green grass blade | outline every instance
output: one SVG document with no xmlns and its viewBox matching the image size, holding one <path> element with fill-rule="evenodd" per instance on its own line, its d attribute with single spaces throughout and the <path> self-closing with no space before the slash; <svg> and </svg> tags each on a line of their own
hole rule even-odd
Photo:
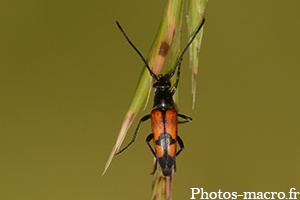
<svg viewBox="0 0 300 200">
<path fill-rule="evenodd" d="M 188 31 L 189 37 L 192 37 L 195 31 L 202 21 L 204 17 L 204 13 L 206 6 L 206 4 L 207 0 L 188 0 Z M 196 78 L 198 71 L 198 62 L 199 64 L 198 58 L 198 54 L 200 50 L 202 38 L 203 36 L 203 28 L 202 28 L 199 33 L 190 47 L 190 65 L 192 69 L 192 86 L 193 104 L 192 108 L 194 108 L 195 103 L 196 91 Z"/>
</svg>

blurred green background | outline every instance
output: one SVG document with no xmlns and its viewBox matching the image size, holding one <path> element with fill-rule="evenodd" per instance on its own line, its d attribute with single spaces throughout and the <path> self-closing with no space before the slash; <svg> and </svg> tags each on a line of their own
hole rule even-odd
<svg viewBox="0 0 300 200">
<path fill-rule="evenodd" d="M 145 138 L 151 131 L 151 124 L 147 121 L 141 128 L 135 145 L 121 155 L 115 157 L 105 176 L 101 177 L 106 162 L 117 137 L 118 132 L 143 67 L 142 61 L 126 41 L 114 22 L 119 21 L 131 39 L 143 54 L 147 56 L 158 29 L 166 1 L 135 1 L 1 1 L 0 14 L 0 198 L 4 200 L 26 199 L 30 200 L 135 199 L 150 199 L 152 178 L 149 174 L 153 168 L 153 157 L 145 142 Z M 216 192 L 220 189 L 224 192 L 271 191 L 287 193 L 292 186 L 300 192 L 299 154 L 300 128 L 300 92 L 299 68 L 300 58 L 300 1 L 208 1 L 206 11 L 206 21 L 201 51 L 195 110 L 192 110 L 191 77 L 187 54 L 183 60 L 180 84 L 180 111 L 192 117 L 194 122 L 179 127 L 179 134 L 185 143 L 185 149 L 177 160 L 177 169 L 173 185 L 173 200 L 191 199 L 191 187 L 203 188 L 208 192 Z M 132 125 L 122 146 L 130 141 L 139 118 L 149 113 L 153 104 L 152 95 L 147 109 L 140 112 Z M 187 44 L 186 24 L 183 31 L 182 44 Z"/>
</svg>

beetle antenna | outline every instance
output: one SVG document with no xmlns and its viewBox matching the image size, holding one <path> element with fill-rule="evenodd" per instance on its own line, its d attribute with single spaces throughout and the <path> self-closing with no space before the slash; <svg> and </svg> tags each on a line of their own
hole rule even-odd
<svg viewBox="0 0 300 200">
<path fill-rule="evenodd" d="M 177 68 L 180 64 L 182 60 L 183 56 L 193 41 L 196 37 L 199 32 L 205 21 L 204 17 L 202 21 L 202 22 L 191 39 L 183 51 L 178 60 L 178 61 L 175 66 L 173 71 L 169 76 L 168 80 L 170 80 L 175 73 L 175 72 Z"/>
<path fill-rule="evenodd" d="M 143 56 L 139 51 L 130 40 L 124 31 L 121 26 L 118 22 L 117 20 L 116 23 L 118 27 L 126 39 L 133 48 L 138 54 L 141 58 L 145 64 L 145 65 L 149 71 L 150 75 L 157 81 L 158 80 L 157 76 L 153 73 L 144 57 Z"/>
</svg>

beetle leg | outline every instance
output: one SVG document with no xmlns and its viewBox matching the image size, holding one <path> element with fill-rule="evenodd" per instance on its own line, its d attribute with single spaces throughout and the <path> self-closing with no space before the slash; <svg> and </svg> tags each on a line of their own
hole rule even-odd
<svg viewBox="0 0 300 200">
<path fill-rule="evenodd" d="M 154 156 L 156 159 L 156 155 L 154 151 L 149 142 L 153 139 L 153 134 L 149 134 L 146 139 L 146 142 Z"/>
<path fill-rule="evenodd" d="M 176 161 L 174 161 L 174 172 L 176 172 Z"/>
<path fill-rule="evenodd" d="M 184 149 L 184 145 L 183 142 L 179 136 L 177 136 L 177 140 L 180 147 L 180 149 L 176 154 L 176 158 L 178 156 L 180 152 Z"/>
<path fill-rule="evenodd" d="M 181 62 L 180 60 L 177 73 L 177 77 L 176 82 L 171 91 L 172 97 L 174 95 L 177 89 L 179 79 L 180 73 Z"/>
<path fill-rule="evenodd" d="M 154 174 L 157 168 L 157 164 L 156 155 L 154 151 L 149 142 L 153 139 L 153 134 L 149 134 L 146 139 L 146 142 L 149 147 L 155 158 L 155 164 L 153 172 L 150 174 L 153 175 Z"/>
<path fill-rule="evenodd" d="M 184 149 L 184 145 L 183 142 L 179 136 L 177 134 L 177 140 L 180 147 L 180 150 L 176 153 L 176 157 L 180 154 L 178 153 L 182 153 L 180 152 Z M 174 172 L 176 172 L 176 161 L 174 161 Z"/>
<path fill-rule="evenodd" d="M 193 121 L 191 120 L 193 119 L 188 116 L 181 114 L 177 114 L 178 117 L 182 117 L 180 118 L 187 120 L 185 121 L 178 121 L 178 124 L 182 124 L 187 123 Z"/>
<path fill-rule="evenodd" d="M 135 142 L 135 139 L 141 123 L 145 121 L 146 121 L 151 118 L 151 115 L 147 115 L 143 117 L 140 121 L 133 136 L 132 141 L 124 148 L 114 155 L 117 155 L 121 153 L 125 150 L 134 142 Z"/>
<path fill-rule="evenodd" d="M 152 175 L 155 173 L 155 172 L 157 168 L 157 160 L 155 160 L 155 164 L 154 169 L 152 173 L 149 174 Z"/>
</svg>

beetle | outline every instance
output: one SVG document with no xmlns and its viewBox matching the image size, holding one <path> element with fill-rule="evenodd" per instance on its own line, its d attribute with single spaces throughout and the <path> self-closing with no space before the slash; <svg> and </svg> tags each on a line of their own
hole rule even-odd
<svg viewBox="0 0 300 200">
<path fill-rule="evenodd" d="M 152 125 L 152 129 L 153 133 L 149 134 L 146 139 L 146 142 L 150 149 L 152 153 L 156 159 L 154 170 L 152 174 L 154 173 L 157 167 L 157 160 L 162 170 L 163 176 L 170 176 L 172 172 L 173 166 L 176 171 L 175 158 L 179 155 L 184 148 L 183 140 L 178 136 L 177 131 L 177 125 L 193 121 L 192 118 L 182 114 L 177 113 L 173 99 L 173 95 L 175 94 L 178 84 L 180 72 L 180 67 L 182 59 L 184 54 L 195 38 L 199 32 L 205 21 L 203 18 L 202 22 L 180 56 L 175 66 L 173 71 L 169 74 L 162 75 L 162 74 L 157 76 L 153 73 L 144 57 L 142 55 L 129 39 L 122 28 L 118 22 L 116 22 L 120 30 L 126 39 L 142 59 L 151 76 L 155 81 L 153 85 L 154 94 L 154 105 L 151 114 L 144 116 L 139 122 L 132 139 L 130 143 L 116 154 L 117 155 L 121 153 L 129 147 L 135 140 L 141 123 L 151 119 Z M 177 79 L 175 84 L 172 88 L 171 85 L 170 80 L 174 75 L 178 66 Z M 150 143 L 151 139 L 154 141 L 154 151 Z M 177 147 L 177 141 L 180 148 L 176 153 Z M 186 121 L 178 121 L 178 117 L 183 119 Z"/>
</svg>

